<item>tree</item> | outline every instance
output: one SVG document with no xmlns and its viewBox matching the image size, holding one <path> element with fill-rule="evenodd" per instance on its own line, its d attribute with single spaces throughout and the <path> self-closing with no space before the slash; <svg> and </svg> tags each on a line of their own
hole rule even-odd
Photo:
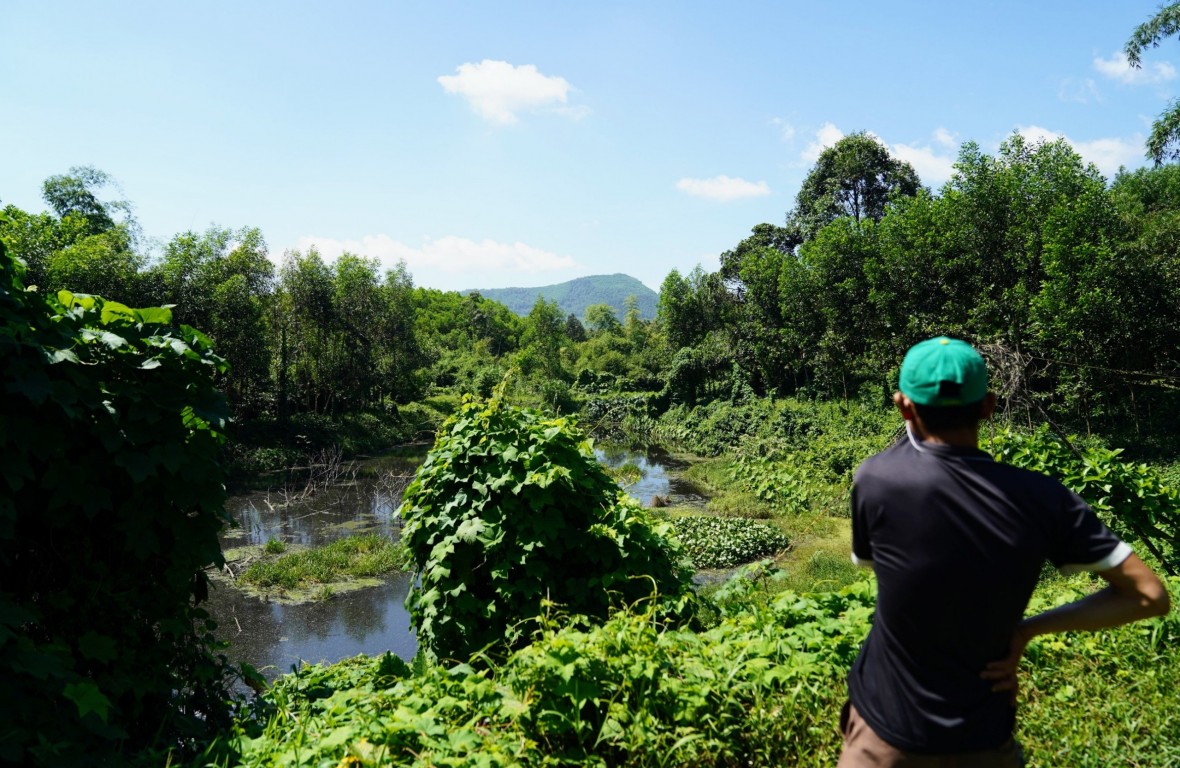
<svg viewBox="0 0 1180 768">
<path fill-rule="evenodd" d="M 609 304 L 600 303 L 591 305 L 587 307 L 584 314 L 585 324 L 592 335 L 596 335 L 605 333 L 612 334 L 617 334 L 621 332 L 622 326 L 616 314 L 616 310 Z"/>
<path fill-rule="evenodd" d="M 231 368 L 223 386 L 238 415 L 255 414 L 261 407 L 269 386 L 270 331 L 266 318 L 273 291 L 274 267 L 267 257 L 267 245 L 258 228 L 231 229 L 211 227 L 201 234 L 190 231 L 176 235 L 165 245 L 161 258 L 144 276 L 152 292 L 150 303 L 173 304 L 176 322 L 191 325 L 211 335 Z"/>
<path fill-rule="evenodd" d="M 668 274 L 661 285 L 657 314 L 657 322 L 661 327 L 672 351 L 697 344 L 705 338 L 709 332 L 725 327 L 731 305 L 731 296 L 725 286 L 719 273 L 707 273 L 698 265 L 684 277 L 675 268 Z"/>
<path fill-rule="evenodd" d="M 574 313 L 570 313 L 567 317 L 566 322 L 566 335 L 573 343 L 580 343 L 586 341 L 587 337 L 587 333 L 585 328 L 581 321 Z"/>
<path fill-rule="evenodd" d="M 535 370 L 552 379 L 563 379 L 567 376 L 562 365 L 561 352 L 564 343 L 568 340 L 565 335 L 565 322 L 557 301 L 547 301 L 539 296 L 525 321 L 521 342 L 523 348 L 521 362 L 526 375 Z"/>
<path fill-rule="evenodd" d="M 1137 69 L 1141 67 L 1143 50 L 1157 47 L 1162 39 L 1180 33 L 1180 3 L 1171 3 L 1160 8 L 1152 18 L 1136 27 L 1124 49 L 1129 64 Z M 1169 159 L 1180 159 L 1180 99 L 1172 102 L 1154 122 L 1151 134 L 1146 143 L 1146 155 L 1158 165 Z"/>
<path fill-rule="evenodd" d="M 787 228 L 794 231 L 801 240 L 809 240 L 826 224 L 840 216 L 850 216 L 857 222 L 868 219 L 879 221 L 884 215 L 887 204 L 894 195 L 915 195 L 922 186 L 917 173 L 908 163 L 892 158 L 884 145 L 868 133 L 860 132 L 842 138 L 833 146 L 822 151 L 816 164 L 805 179 L 796 199 L 796 206 L 787 219 Z"/>
<path fill-rule="evenodd" d="M 10 205 L 0 212 L 0 237 L 11 250 L 12 255 L 25 261 L 28 267 L 27 282 L 53 294 L 64 289 L 79 293 L 91 293 L 134 304 L 149 303 L 141 273 L 145 260 L 136 250 L 138 228 L 131 214 L 131 205 L 124 201 L 100 201 L 98 191 L 114 182 L 109 175 L 90 167 L 74 167 L 66 174 L 49 177 L 43 184 L 43 197 L 56 213 L 29 214 Z"/>
<path fill-rule="evenodd" d="M 24 261 L 26 266 L 25 280 L 28 285 L 46 289 L 48 264 L 54 253 L 85 236 L 86 222 L 80 219 L 62 220 L 50 213 L 31 214 L 9 204 L 0 213 L 0 238 L 6 245 L 11 255 Z"/>
</svg>

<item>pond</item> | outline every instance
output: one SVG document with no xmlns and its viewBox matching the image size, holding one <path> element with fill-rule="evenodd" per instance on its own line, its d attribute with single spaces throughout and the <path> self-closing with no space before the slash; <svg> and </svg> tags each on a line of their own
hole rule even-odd
<svg viewBox="0 0 1180 768">
<path fill-rule="evenodd" d="M 388 650 L 409 661 L 418 647 L 403 603 L 413 578 L 408 574 L 395 574 L 380 580 L 379 586 L 334 594 L 330 599 L 290 604 L 260 599 L 235 588 L 228 580 L 216 579 L 206 606 L 218 624 L 217 636 L 230 644 L 227 654 L 231 660 L 252 664 L 270 680 L 303 662 L 335 661 L 362 653 L 375 656 Z M 414 461 L 400 456 L 365 461 L 354 476 L 343 477 L 336 485 L 309 495 L 294 491 L 254 494 L 232 498 L 226 507 L 239 525 L 222 535 L 222 548 L 228 553 L 246 546 L 261 546 L 274 539 L 289 545 L 318 546 L 345 536 L 371 532 L 397 539 L 401 527 L 396 515 L 402 492 L 415 471 Z M 657 495 L 676 505 L 704 505 L 705 499 L 675 475 L 689 464 L 656 449 L 644 453 L 608 445 L 595 449 L 600 461 L 611 468 L 634 462 L 643 476 L 625 490 L 647 507 Z"/>
</svg>

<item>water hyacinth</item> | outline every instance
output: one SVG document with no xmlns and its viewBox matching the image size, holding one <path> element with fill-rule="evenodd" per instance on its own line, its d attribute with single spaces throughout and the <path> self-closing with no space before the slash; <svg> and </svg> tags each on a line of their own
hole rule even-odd
<svg viewBox="0 0 1180 768">
<path fill-rule="evenodd" d="M 672 523 L 676 534 L 695 568 L 730 568 L 774 554 L 786 549 L 790 543 L 788 537 L 778 529 L 764 522 L 740 518 L 723 518 L 708 516 L 694 516 L 672 519 Z"/>
</svg>

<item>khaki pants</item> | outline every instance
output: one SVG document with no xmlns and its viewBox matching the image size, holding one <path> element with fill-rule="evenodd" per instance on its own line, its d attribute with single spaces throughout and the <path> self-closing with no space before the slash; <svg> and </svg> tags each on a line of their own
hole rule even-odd
<svg viewBox="0 0 1180 768">
<path fill-rule="evenodd" d="M 908 753 L 893 747 L 878 737 L 851 704 L 847 701 L 842 712 L 840 725 L 844 738 L 843 750 L 836 768 L 1020 768 L 1024 764 L 1019 744 L 1013 739 L 997 748 L 976 752 L 947 755 L 932 755 Z"/>
</svg>

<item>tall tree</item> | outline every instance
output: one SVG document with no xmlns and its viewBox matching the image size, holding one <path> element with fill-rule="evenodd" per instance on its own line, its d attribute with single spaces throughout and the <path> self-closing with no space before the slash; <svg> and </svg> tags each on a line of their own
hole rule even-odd
<svg viewBox="0 0 1180 768">
<path fill-rule="evenodd" d="M 116 222 L 112 214 L 116 212 L 124 213 L 125 222 L 130 222 L 130 204 L 125 201 L 100 201 L 97 194 L 102 188 L 114 185 L 114 179 L 104 172 L 88 166 L 70 168 L 68 173 L 49 177 L 43 184 L 43 197 L 62 220 L 73 215 L 86 223 L 85 234 L 92 235 L 108 231 L 116 227 Z"/>
<path fill-rule="evenodd" d="M 788 214 L 787 228 L 795 231 L 802 240 L 809 240 L 825 225 L 838 217 L 849 216 L 858 222 L 868 219 L 879 221 L 893 195 L 915 195 L 922 186 L 917 173 L 908 163 L 893 158 L 883 144 L 868 133 L 859 132 L 843 137 L 833 146 L 822 151 L 814 167 L 805 179 L 797 196 L 794 210 Z"/>
<path fill-rule="evenodd" d="M 616 334 L 621 332 L 622 326 L 617 316 L 615 308 L 608 304 L 601 303 L 588 306 L 584 312 L 585 325 L 592 335 L 605 333 Z"/>
<path fill-rule="evenodd" d="M 566 376 L 561 359 L 561 349 L 568 340 L 565 334 L 565 320 L 556 301 L 546 301 L 543 297 L 539 297 L 525 320 L 523 333 L 521 338 L 522 350 L 521 366 L 526 375 L 533 372 L 539 372 L 551 379 L 562 379 Z"/>
</svg>

